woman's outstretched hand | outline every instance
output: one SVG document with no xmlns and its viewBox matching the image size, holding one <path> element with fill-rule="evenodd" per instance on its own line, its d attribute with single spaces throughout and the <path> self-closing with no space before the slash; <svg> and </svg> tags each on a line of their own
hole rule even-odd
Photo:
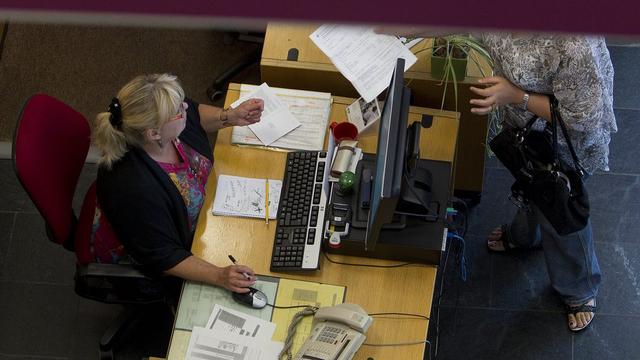
<svg viewBox="0 0 640 360">
<path fill-rule="evenodd" d="M 235 108 L 236 109 L 229 110 L 227 114 L 228 124 L 234 126 L 244 126 L 252 124 L 260 121 L 261 116 L 264 109 L 264 103 L 262 99 L 250 99 L 245 101 Z"/>
</svg>

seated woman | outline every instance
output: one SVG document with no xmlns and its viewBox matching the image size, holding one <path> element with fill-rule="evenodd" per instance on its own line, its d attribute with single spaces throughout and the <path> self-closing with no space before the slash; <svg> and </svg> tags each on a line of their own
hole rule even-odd
<svg viewBox="0 0 640 360">
<path fill-rule="evenodd" d="M 259 121 L 264 106 L 262 100 L 252 99 L 245 101 L 235 109 L 227 110 L 197 103 L 187 98 L 176 76 L 165 74 L 137 76 L 123 87 L 109 105 L 109 111 L 98 114 L 94 130 L 94 142 L 101 151 L 97 181 L 98 208 L 94 220 L 92 250 L 96 261 L 105 262 L 131 261 L 152 275 L 169 275 L 219 286 L 235 292 L 246 292 L 256 279 L 252 269 L 243 265 L 216 266 L 190 253 L 197 219 L 205 198 L 205 187 L 213 162 L 212 147 L 206 135 L 225 127 L 248 125 Z"/>
</svg>

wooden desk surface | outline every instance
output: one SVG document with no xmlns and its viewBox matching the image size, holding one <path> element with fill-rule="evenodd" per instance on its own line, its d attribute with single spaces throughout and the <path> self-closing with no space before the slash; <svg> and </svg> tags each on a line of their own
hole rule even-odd
<svg viewBox="0 0 640 360">
<path fill-rule="evenodd" d="M 229 262 L 227 255 L 232 254 L 241 263 L 250 265 L 258 274 L 320 282 L 347 286 L 346 302 L 359 303 L 368 313 L 385 312 L 401 312 L 429 315 L 433 296 L 436 268 L 432 266 L 405 267 L 386 269 L 359 267 L 351 267 L 333 264 L 321 257 L 320 270 L 312 273 L 273 273 L 268 270 L 276 224 L 275 220 L 265 225 L 265 220 L 214 216 L 209 212 L 215 193 L 217 175 L 222 174 L 250 177 L 279 179 L 283 176 L 286 153 L 261 149 L 234 146 L 230 144 L 231 132 L 229 128 L 220 131 L 216 140 L 214 172 L 207 185 L 207 197 L 199 219 L 192 250 L 197 255 L 213 263 L 225 265 Z M 422 138 L 425 144 L 423 156 L 432 159 L 452 161 L 455 154 L 455 141 L 458 129 L 457 113 L 411 107 L 410 121 L 417 121 L 423 113 L 434 115 L 433 127 L 424 132 Z M 420 340 L 426 338 L 428 322 L 424 320 L 406 319 L 387 319 L 377 318 L 367 333 L 367 341 L 371 343 L 388 343 Z M 425 345 L 413 345 L 400 347 L 376 347 L 362 346 L 355 359 L 390 359 L 402 352 L 402 359 L 422 359 Z M 330 119 L 340 121 L 345 118 L 345 109 L 354 99 L 334 97 Z M 390 261 L 332 255 L 336 260 L 372 264 L 390 264 L 395 262 Z M 361 137 L 360 146 L 370 153 L 376 149 L 375 135 Z M 230 84 L 225 103 L 226 107 L 239 97 L 239 85 Z"/>
<path fill-rule="evenodd" d="M 297 24 L 269 23 L 265 36 L 265 43 L 270 45 L 263 48 L 261 65 L 273 65 L 293 67 L 308 68 L 316 70 L 338 71 L 327 56 L 309 39 L 309 35 L 315 31 L 321 24 Z M 417 56 L 418 60 L 405 74 L 406 79 L 420 79 L 441 81 L 431 76 L 431 56 L 430 50 L 434 39 L 428 38 L 410 49 Z M 482 73 L 474 60 L 481 64 L 485 74 L 491 74 L 491 67 L 474 51 L 470 51 L 471 58 L 467 65 L 467 77 L 462 83 L 476 83 L 478 78 L 482 77 Z M 286 57 L 290 48 L 298 48 L 298 61 L 287 61 Z"/>
</svg>

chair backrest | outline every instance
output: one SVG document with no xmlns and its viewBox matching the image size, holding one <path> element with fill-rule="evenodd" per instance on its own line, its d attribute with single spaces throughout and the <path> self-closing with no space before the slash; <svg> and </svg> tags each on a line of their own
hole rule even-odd
<svg viewBox="0 0 640 360">
<path fill-rule="evenodd" d="M 19 180 L 45 220 L 48 235 L 51 241 L 64 245 L 68 250 L 73 250 L 74 228 L 77 221 L 72 208 L 72 203 L 79 176 L 85 161 L 90 145 L 90 127 L 85 117 L 61 101 L 45 94 L 37 94 L 30 97 L 26 102 L 19 117 L 14 136 L 12 157 L 16 174 Z"/>
</svg>

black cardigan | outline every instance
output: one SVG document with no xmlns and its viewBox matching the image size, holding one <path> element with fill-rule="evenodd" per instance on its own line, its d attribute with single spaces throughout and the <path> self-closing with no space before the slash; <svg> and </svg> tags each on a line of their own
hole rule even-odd
<svg viewBox="0 0 640 360">
<path fill-rule="evenodd" d="M 190 230 L 188 223 L 188 213 L 182 197 L 175 185 L 161 167 L 142 149 L 133 147 L 129 150 L 122 159 L 114 163 L 111 170 L 101 167 L 97 176 L 97 195 L 100 206 L 119 239 L 135 262 L 141 265 L 143 269 L 152 273 L 157 273 L 170 269 L 189 256 L 194 234 Z M 186 126 L 179 139 L 213 162 L 213 154 L 206 132 L 201 126 L 197 103 L 187 98 L 188 105 Z"/>
</svg>

